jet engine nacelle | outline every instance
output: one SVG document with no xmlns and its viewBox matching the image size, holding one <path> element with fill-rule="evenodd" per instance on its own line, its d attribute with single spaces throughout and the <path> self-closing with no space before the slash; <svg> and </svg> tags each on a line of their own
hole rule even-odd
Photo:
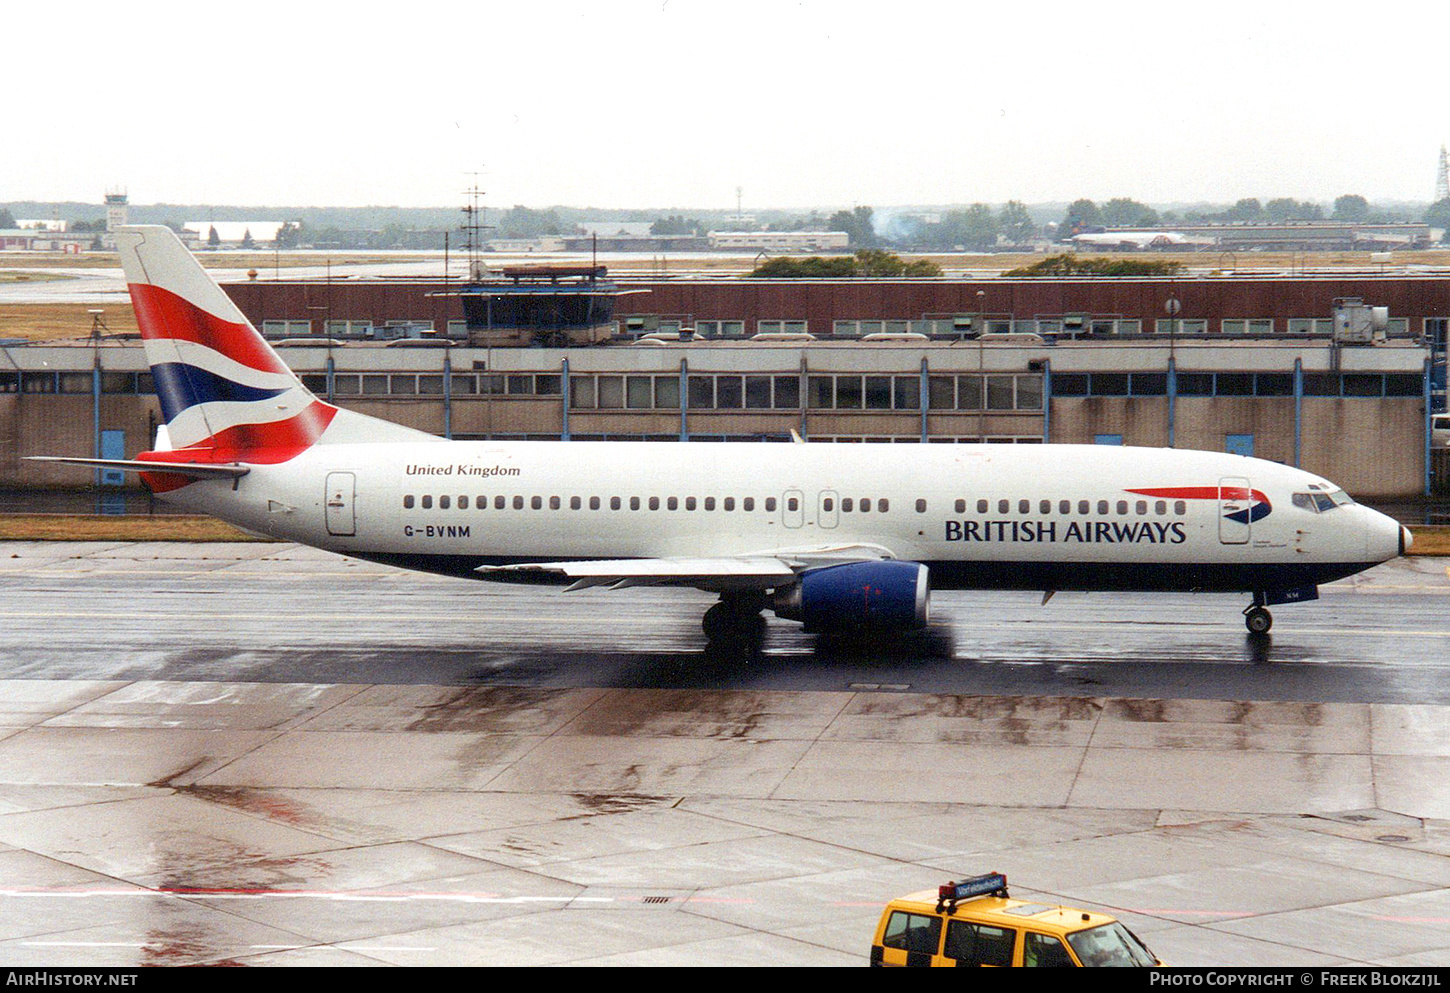
<svg viewBox="0 0 1450 993">
<path fill-rule="evenodd" d="M 777 594 L 773 606 L 778 616 L 803 622 L 807 632 L 854 630 L 882 631 L 915 629 L 925 626 L 928 620 L 929 593 L 928 568 L 920 563 L 896 561 L 874 561 L 849 563 L 810 570 L 802 574 L 797 584 Z"/>
</svg>

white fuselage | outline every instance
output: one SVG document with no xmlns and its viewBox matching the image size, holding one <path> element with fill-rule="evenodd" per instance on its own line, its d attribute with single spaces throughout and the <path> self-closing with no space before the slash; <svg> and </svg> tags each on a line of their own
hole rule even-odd
<svg viewBox="0 0 1450 993">
<path fill-rule="evenodd" d="M 1400 525 L 1373 510 L 1346 502 L 1317 509 L 1294 496 L 1338 490 L 1321 478 L 1280 464 L 1226 454 L 1101 446 L 512 442 L 443 442 L 315 445 L 282 465 L 256 465 L 239 481 L 198 480 L 164 498 L 263 533 L 343 553 L 431 571 L 473 576 L 477 566 L 558 560 L 743 556 L 831 546 L 881 547 L 893 558 L 926 563 L 936 588 L 1265 590 L 1312 586 L 1393 558 L 1402 549 Z"/>
</svg>

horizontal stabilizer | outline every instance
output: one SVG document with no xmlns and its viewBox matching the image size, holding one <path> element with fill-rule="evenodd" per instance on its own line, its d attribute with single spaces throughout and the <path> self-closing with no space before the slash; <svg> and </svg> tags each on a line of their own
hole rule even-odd
<svg viewBox="0 0 1450 993">
<path fill-rule="evenodd" d="M 138 472 L 162 472 L 199 479 L 236 478 L 247 475 L 251 470 L 248 466 L 229 464 L 185 463 L 153 461 L 42 456 L 29 456 L 26 460 L 74 465 L 97 469 L 113 469 Z"/>
</svg>

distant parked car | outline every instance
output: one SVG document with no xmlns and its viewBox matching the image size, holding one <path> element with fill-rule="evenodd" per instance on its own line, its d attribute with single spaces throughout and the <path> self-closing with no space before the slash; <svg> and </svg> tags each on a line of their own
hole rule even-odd
<svg viewBox="0 0 1450 993">
<path fill-rule="evenodd" d="M 1450 413 L 1432 414 L 1432 448 L 1445 448 L 1450 447 Z"/>
</svg>

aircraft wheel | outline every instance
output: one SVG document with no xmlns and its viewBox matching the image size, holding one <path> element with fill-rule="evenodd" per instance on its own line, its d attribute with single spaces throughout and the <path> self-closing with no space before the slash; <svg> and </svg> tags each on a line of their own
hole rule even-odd
<svg viewBox="0 0 1450 993">
<path fill-rule="evenodd" d="M 1246 626 L 1249 632 L 1256 635 L 1266 634 L 1272 626 L 1272 615 L 1268 610 L 1260 606 L 1254 606 L 1245 611 L 1245 618 Z"/>
<path fill-rule="evenodd" d="M 707 610 L 702 620 L 702 627 L 709 642 L 748 641 L 761 635 L 764 625 L 759 606 L 748 605 L 727 599 L 723 599 Z"/>
</svg>

